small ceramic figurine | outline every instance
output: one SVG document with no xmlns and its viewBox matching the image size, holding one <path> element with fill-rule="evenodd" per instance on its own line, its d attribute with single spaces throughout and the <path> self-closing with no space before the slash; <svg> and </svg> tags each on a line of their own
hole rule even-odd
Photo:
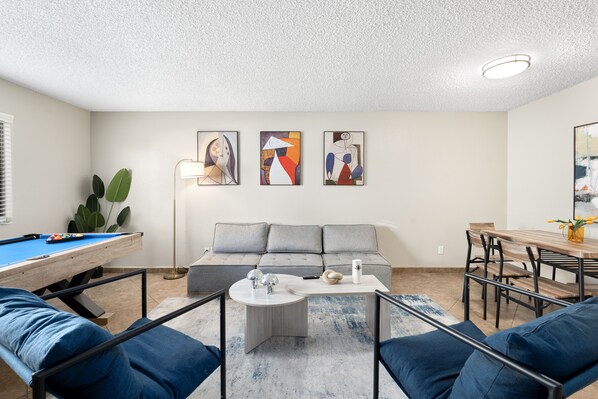
<svg viewBox="0 0 598 399">
<path fill-rule="evenodd" d="M 333 270 L 327 270 L 322 274 L 322 278 L 325 283 L 333 285 L 334 284 L 338 283 L 338 281 L 342 280 L 343 276 L 342 274 Z"/>
</svg>

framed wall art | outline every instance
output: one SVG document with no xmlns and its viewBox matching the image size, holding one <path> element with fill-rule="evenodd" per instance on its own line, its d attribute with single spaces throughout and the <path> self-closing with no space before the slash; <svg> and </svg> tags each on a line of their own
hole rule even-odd
<svg viewBox="0 0 598 399">
<path fill-rule="evenodd" d="M 197 131 L 198 160 L 204 163 L 205 176 L 198 178 L 198 185 L 239 185 L 238 158 L 238 131 Z"/>
<path fill-rule="evenodd" d="M 364 186 L 364 131 L 324 131 L 324 185 L 343 185 Z"/>
<path fill-rule="evenodd" d="M 260 185 L 301 185 L 301 132 L 297 131 L 262 131 L 260 134 Z"/>
<path fill-rule="evenodd" d="M 586 217 L 598 215 L 598 122 L 579 126 L 574 128 L 574 216 Z"/>
</svg>

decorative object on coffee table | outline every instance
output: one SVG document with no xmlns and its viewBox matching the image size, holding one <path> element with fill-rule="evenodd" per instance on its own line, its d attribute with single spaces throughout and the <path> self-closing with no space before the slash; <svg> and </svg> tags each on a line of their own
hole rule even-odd
<svg viewBox="0 0 598 399">
<path fill-rule="evenodd" d="M 258 287 L 258 283 L 259 283 L 263 276 L 263 274 L 259 269 L 255 269 L 250 271 L 249 271 L 247 275 L 247 279 L 251 282 L 252 289 L 256 289 Z"/>
<path fill-rule="evenodd" d="M 267 294 L 270 295 L 273 293 L 273 286 L 278 284 L 280 282 L 279 281 L 278 277 L 274 274 L 273 274 L 267 273 L 269 274 L 264 275 L 261 280 L 262 285 L 266 286 L 267 288 Z"/>
<path fill-rule="evenodd" d="M 360 259 L 353 259 L 352 262 L 352 279 L 354 284 L 358 284 L 361 282 L 362 270 L 362 260 Z"/>
<path fill-rule="evenodd" d="M 322 278 L 324 282 L 328 284 L 333 285 L 337 283 L 341 280 L 343 279 L 343 275 L 340 273 L 333 270 L 327 270 L 322 274 Z"/>
</svg>

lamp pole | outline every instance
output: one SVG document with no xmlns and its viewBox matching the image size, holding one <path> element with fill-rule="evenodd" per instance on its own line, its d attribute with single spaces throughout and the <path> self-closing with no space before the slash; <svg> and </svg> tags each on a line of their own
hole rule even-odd
<svg viewBox="0 0 598 399">
<path fill-rule="evenodd" d="M 186 162 L 190 162 L 197 165 L 197 169 L 189 174 L 181 177 L 186 178 L 195 178 L 201 176 L 203 173 L 203 164 L 199 162 L 195 161 L 191 159 L 182 159 L 176 164 L 174 168 L 173 185 L 173 268 L 172 272 L 166 273 L 163 275 L 163 279 L 172 280 L 184 277 L 186 275 L 186 271 L 177 269 L 176 260 L 176 235 L 177 231 L 176 226 L 176 218 L 177 214 L 176 209 L 176 185 L 177 177 L 176 173 L 178 168 L 181 163 Z M 198 172 L 199 169 L 202 172 Z"/>
</svg>

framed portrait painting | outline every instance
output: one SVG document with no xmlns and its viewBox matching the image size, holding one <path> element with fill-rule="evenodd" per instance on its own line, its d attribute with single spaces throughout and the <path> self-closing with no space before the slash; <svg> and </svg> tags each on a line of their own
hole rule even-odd
<svg viewBox="0 0 598 399">
<path fill-rule="evenodd" d="M 579 126 L 574 128 L 574 217 L 579 216 L 583 218 L 598 215 L 598 122 Z"/>
<path fill-rule="evenodd" d="M 205 176 L 198 178 L 198 185 L 239 185 L 238 158 L 238 131 L 197 131 L 198 160 L 204 163 Z"/>
<path fill-rule="evenodd" d="M 364 185 L 364 131 L 324 131 L 324 185 L 339 185 L 360 186 Z"/>
<path fill-rule="evenodd" d="M 301 132 L 297 131 L 262 131 L 260 134 L 260 185 L 301 185 Z"/>
</svg>

